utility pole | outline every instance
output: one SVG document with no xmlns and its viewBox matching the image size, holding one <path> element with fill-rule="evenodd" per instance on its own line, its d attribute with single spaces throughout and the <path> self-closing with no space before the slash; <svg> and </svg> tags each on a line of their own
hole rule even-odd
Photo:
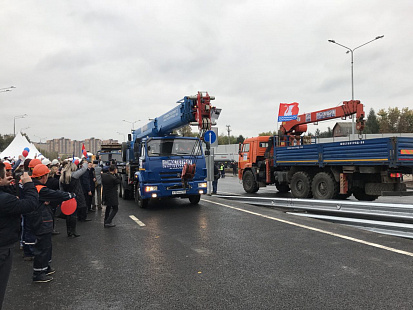
<svg viewBox="0 0 413 310">
<path fill-rule="evenodd" d="M 228 144 L 230 144 L 230 131 L 231 133 L 230 125 L 226 125 L 228 134 Z"/>
</svg>

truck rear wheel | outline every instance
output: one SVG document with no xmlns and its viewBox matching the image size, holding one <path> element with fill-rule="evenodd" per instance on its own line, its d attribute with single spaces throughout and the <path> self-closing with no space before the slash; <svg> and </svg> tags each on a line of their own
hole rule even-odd
<svg viewBox="0 0 413 310">
<path fill-rule="evenodd" d="M 311 180 L 310 176 L 307 172 L 301 171 L 295 172 L 291 180 L 290 186 L 293 197 L 298 198 L 310 198 L 312 197 L 311 186 Z"/>
<path fill-rule="evenodd" d="M 243 176 L 243 186 L 244 190 L 248 193 L 254 193 L 258 191 L 259 187 L 252 172 L 252 171 L 249 170 L 245 172 Z"/>
<path fill-rule="evenodd" d="M 190 197 L 189 195 L 189 200 L 192 205 L 195 205 L 199 203 L 201 196 L 202 195 L 191 195 Z"/>
<path fill-rule="evenodd" d="M 337 197 L 339 190 L 339 186 L 338 182 L 336 182 L 333 175 L 329 173 L 324 172 L 320 172 L 314 176 L 312 183 L 312 189 L 313 197 L 317 199 L 332 199 Z"/>
<path fill-rule="evenodd" d="M 360 201 L 373 201 L 377 199 L 379 197 L 375 195 L 370 195 L 366 194 L 364 189 L 358 187 L 353 189 L 353 194 L 356 199 Z"/>
</svg>

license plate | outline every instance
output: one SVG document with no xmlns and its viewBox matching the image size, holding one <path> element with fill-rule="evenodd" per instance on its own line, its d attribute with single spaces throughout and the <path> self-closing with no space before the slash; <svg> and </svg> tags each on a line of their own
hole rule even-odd
<svg viewBox="0 0 413 310">
<path fill-rule="evenodd" d="M 186 191 L 185 190 L 182 190 L 178 191 L 172 191 L 172 195 L 186 194 Z"/>
</svg>

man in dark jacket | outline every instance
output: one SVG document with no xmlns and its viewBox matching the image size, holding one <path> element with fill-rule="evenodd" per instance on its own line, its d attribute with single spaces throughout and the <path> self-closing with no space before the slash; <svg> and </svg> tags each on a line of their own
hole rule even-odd
<svg viewBox="0 0 413 310">
<path fill-rule="evenodd" d="M 33 281 L 39 283 L 44 283 L 53 280 L 51 276 L 55 271 L 50 265 L 52 254 L 52 242 L 51 238 L 53 229 L 53 214 L 50 205 L 51 202 L 58 203 L 68 200 L 74 197 L 74 194 L 57 190 L 50 189 L 45 186 L 50 170 L 44 164 L 39 164 L 33 169 L 32 178 L 39 195 L 39 208 L 31 213 L 27 215 L 28 225 L 35 235 L 36 237 L 36 242 L 34 246 L 33 277 Z"/>
<path fill-rule="evenodd" d="M 80 178 L 81 183 L 83 191 L 85 198 L 87 208 L 86 212 L 88 213 L 91 212 L 92 195 L 91 180 L 91 176 L 89 166 L 88 164 L 88 168 L 86 172 L 87 173 L 82 174 Z M 85 158 L 84 160 L 87 164 L 87 160 Z M 94 187 L 93 190 L 94 192 Z"/>
<path fill-rule="evenodd" d="M 118 186 L 121 182 L 121 180 L 117 173 L 117 168 L 114 164 L 109 167 L 109 172 L 102 174 L 102 180 L 103 194 L 105 198 L 106 204 L 104 227 L 113 227 L 117 225 L 113 224 L 112 225 L 112 221 L 118 211 Z"/>
<path fill-rule="evenodd" d="M 6 177 L 5 165 L 0 161 L 0 309 L 1 309 L 11 268 L 12 264 L 12 249 L 14 244 L 19 240 L 20 218 L 21 214 L 32 212 L 38 208 L 38 194 L 30 177 L 27 172 L 22 175 L 20 180 L 23 185 L 22 189 L 25 199 L 20 199 L 15 196 L 3 191 L 3 189 L 7 188 L 10 184 L 12 177 Z"/>
</svg>

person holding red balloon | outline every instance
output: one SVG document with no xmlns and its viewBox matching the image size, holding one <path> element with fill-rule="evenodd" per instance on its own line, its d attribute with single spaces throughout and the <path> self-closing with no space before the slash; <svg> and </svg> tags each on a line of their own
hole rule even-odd
<svg viewBox="0 0 413 310">
<path fill-rule="evenodd" d="M 81 169 L 77 170 L 77 165 L 73 162 L 68 162 L 62 171 L 59 181 L 59 185 L 61 190 L 69 192 L 74 192 L 76 195 L 77 209 L 76 207 L 74 213 L 66 217 L 66 221 L 67 233 L 68 237 L 77 237 L 81 236 L 76 232 L 77 218 L 79 210 L 80 209 L 86 210 L 86 204 L 82 188 L 80 181 L 80 176 L 87 171 L 87 163 L 84 163 Z M 82 221 L 91 221 L 85 217 Z M 63 204 L 61 207 L 63 213 Z"/>
<path fill-rule="evenodd" d="M 45 165 L 41 164 L 37 164 L 33 169 L 32 178 L 39 195 L 39 209 L 27 215 L 28 226 L 34 233 L 36 237 L 36 241 L 34 247 L 33 276 L 33 281 L 39 283 L 44 283 L 53 280 L 51 276 L 55 271 L 50 265 L 52 254 L 52 239 L 51 239 L 53 228 L 53 214 L 50 206 L 50 202 L 61 203 L 75 197 L 75 194 L 57 190 L 53 190 L 45 186 L 50 172 L 49 168 Z"/>
</svg>

